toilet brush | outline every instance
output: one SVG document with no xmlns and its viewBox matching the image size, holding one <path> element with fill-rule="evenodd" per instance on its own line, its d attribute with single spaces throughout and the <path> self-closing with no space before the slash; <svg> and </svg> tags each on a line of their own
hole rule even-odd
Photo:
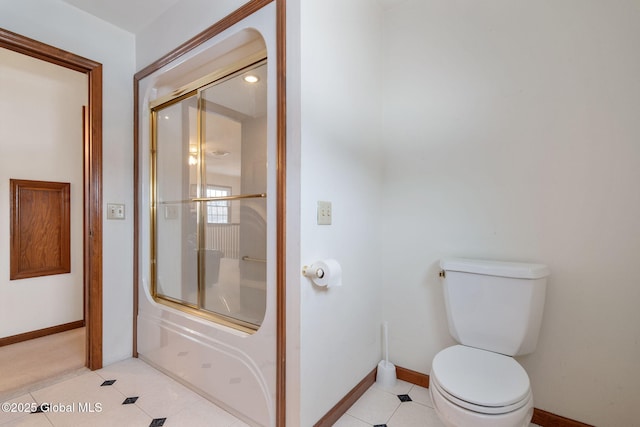
<svg viewBox="0 0 640 427">
<path fill-rule="evenodd" d="M 388 388 L 393 387 L 396 383 L 396 369 L 394 365 L 389 362 L 388 335 L 388 322 L 386 321 L 382 324 L 383 332 L 384 359 L 379 362 L 376 375 L 376 383 L 384 388 Z"/>
</svg>

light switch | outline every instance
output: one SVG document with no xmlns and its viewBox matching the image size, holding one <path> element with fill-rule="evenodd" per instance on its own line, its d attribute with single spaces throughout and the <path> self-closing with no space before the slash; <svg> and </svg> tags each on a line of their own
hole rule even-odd
<svg viewBox="0 0 640 427">
<path fill-rule="evenodd" d="M 123 204 L 108 203 L 107 206 L 107 219 L 125 219 L 125 205 Z"/>
<path fill-rule="evenodd" d="M 317 201 L 317 225 L 331 225 L 332 221 L 332 209 L 331 202 L 325 201 Z"/>
</svg>

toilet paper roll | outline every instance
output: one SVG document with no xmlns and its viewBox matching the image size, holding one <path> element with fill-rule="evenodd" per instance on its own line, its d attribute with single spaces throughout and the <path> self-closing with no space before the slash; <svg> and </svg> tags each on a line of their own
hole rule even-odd
<svg viewBox="0 0 640 427">
<path fill-rule="evenodd" d="M 335 259 L 327 259 L 315 262 L 311 266 L 303 268 L 303 274 L 311 279 L 317 286 L 325 287 L 342 286 L 341 278 L 342 272 L 340 264 Z"/>
</svg>

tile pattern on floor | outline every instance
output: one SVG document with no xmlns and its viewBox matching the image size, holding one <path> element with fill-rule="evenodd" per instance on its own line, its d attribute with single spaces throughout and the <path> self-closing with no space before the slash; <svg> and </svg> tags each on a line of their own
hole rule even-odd
<svg viewBox="0 0 640 427">
<path fill-rule="evenodd" d="M 103 426 L 144 427 L 179 427 L 183 426 L 248 427 L 248 425 L 191 390 L 138 359 L 128 359 L 98 370 L 68 378 L 1 403 L 0 427 L 99 427 Z M 393 388 L 385 389 L 373 384 L 363 395 L 334 425 L 334 427 L 440 427 L 444 426 L 435 413 L 428 389 L 399 380 Z"/>
<path fill-rule="evenodd" d="M 248 425 L 191 390 L 138 359 L 127 359 L 99 370 L 82 374 L 25 394 L 3 403 L 0 413 L 0 427 L 20 426 L 31 427 L 98 427 L 102 426 L 163 427 L 189 426 L 244 427 Z"/>
<path fill-rule="evenodd" d="M 394 387 L 386 389 L 381 387 L 374 383 L 363 395 L 334 425 L 334 427 L 370 427 L 374 426 L 403 427 L 423 426 L 428 427 L 443 427 L 435 412 L 427 389 L 404 381 L 398 380 Z"/>
<path fill-rule="evenodd" d="M 404 381 L 398 380 L 395 386 L 391 388 L 383 388 L 374 383 L 347 411 L 334 425 L 334 427 L 445 427 L 439 419 L 434 409 L 428 389 Z M 539 427 L 531 423 L 530 427 Z"/>
</svg>

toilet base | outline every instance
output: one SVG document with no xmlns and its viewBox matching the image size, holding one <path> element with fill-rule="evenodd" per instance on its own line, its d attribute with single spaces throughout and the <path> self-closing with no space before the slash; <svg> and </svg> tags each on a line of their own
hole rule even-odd
<svg viewBox="0 0 640 427">
<path fill-rule="evenodd" d="M 461 407 L 454 404 L 444 397 L 437 389 L 436 384 L 431 384 L 429 390 L 436 412 L 442 422 L 448 427 L 528 427 L 531 421 L 533 414 L 533 397 L 530 395 L 525 405 L 514 411 L 503 414 L 492 415 L 475 412 Z"/>
</svg>

